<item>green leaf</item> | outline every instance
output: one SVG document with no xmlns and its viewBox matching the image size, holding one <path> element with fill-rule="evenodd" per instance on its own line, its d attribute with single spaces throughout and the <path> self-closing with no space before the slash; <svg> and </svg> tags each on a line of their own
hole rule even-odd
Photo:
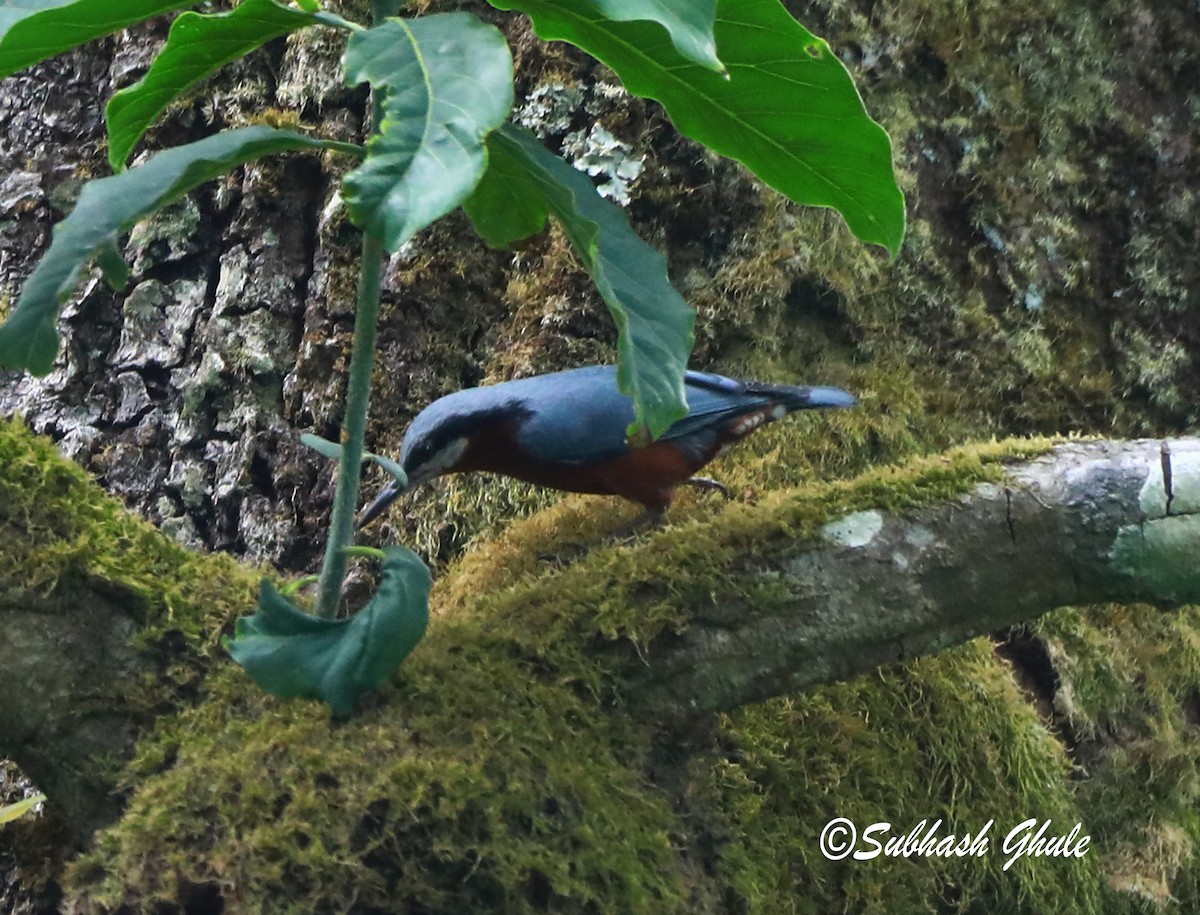
<svg viewBox="0 0 1200 915">
<path fill-rule="evenodd" d="M 345 145 L 319 140 L 291 131 L 261 126 L 226 131 L 193 143 L 163 151 L 142 164 L 121 174 L 87 182 L 72 213 L 55 227 L 52 244 L 22 288 L 16 308 L 0 328 L 0 368 L 24 368 L 42 376 L 50 370 L 58 350 L 57 317 L 60 306 L 72 294 L 82 270 L 97 258 L 111 280 L 124 282 L 128 273 L 116 267 L 118 238 L 137 221 L 199 185 L 251 159 L 288 150 L 353 149 Z"/>
<path fill-rule="evenodd" d="M 130 277 L 130 269 L 114 237 L 110 243 L 105 243 L 97 250 L 95 259 L 105 279 L 113 290 L 122 290 L 127 284 Z"/>
<path fill-rule="evenodd" d="M 38 794 L 8 806 L 0 806 L 0 826 L 13 821 L 32 810 L 39 804 L 46 801 L 46 795 Z"/>
<path fill-rule="evenodd" d="M 714 21 L 716 13 L 716 0 L 588 0 L 581 6 L 589 6 L 606 18 L 613 21 L 626 21 L 643 20 L 655 22 L 667 30 L 676 51 L 688 60 L 722 74 L 726 69 L 718 58 L 714 34 Z M 524 8 L 518 3 L 515 8 Z"/>
<path fill-rule="evenodd" d="M 485 137 L 505 120 L 512 104 L 512 58 L 501 32 L 468 13 L 436 14 L 413 20 L 392 19 L 351 37 L 344 60 L 349 84 L 367 81 L 377 90 L 386 92 L 381 132 L 369 142 L 367 160 L 345 178 L 347 209 L 354 222 L 394 252 L 418 231 L 455 208 L 469 195 L 486 169 Z"/>
<path fill-rule="evenodd" d="M 826 42 L 807 31 L 775 0 L 718 0 L 715 32 L 718 55 L 727 68 L 728 78 L 682 58 L 653 23 L 612 21 L 572 0 L 490 0 L 497 7 L 527 12 L 540 38 L 570 41 L 614 69 L 631 93 L 660 101 L 679 130 L 721 154 L 741 161 L 770 186 L 800 204 L 837 208 L 857 237 L 898 254 L 905 227 L 904 200 L 894 178 L 890 140 L 884 130 L 868 116 L 850 76 Z"/>
<path fill-rule="evenodd" d="M 477 191 L 464 206 L 480 233 L 492 244 L 502 244 L 523 236 L 531 225 L 541 228 L 549 211 L 559 220 L 613 315 L 618 328 L 619 387 L 634 399 L 635 421 L 629 433 L 632 438 L 657 437 L 687 412 L 683 376 L 693 342 L 694 312 L 669 283 L 664 257 L 634 234 L 623 211 L 600 197 L 588 178 L 546 148 L 529 132 L 508 125 L 488 137 L 489 170 Z"/>
<path fill-rule="evenodd" d="M 521 141 L 527 137 L 524 131 L 510 124 L 488 137 L 488 169 L 476 189 L 463 205 L 476 230 L 490 247 L 501 248 L 539 232 L 544 228 L 549 210 L 543 183 L 531 166 L 530 157 L 521 152 Z"/>
<path fill-rule="evenodd" d="M 115 172 L 122 169 L 131 150 L 145 132 L 167 106 L 194 85 L 227 64 L 244 56 L 268 41 L 319 21 L 313 14 L 272 0 L 246 0 L 230 12 L 205 15 L 185 11 L 172 23 L 166 44 L 156 57 L 147 73 L 139 82 L 115 93 L 105 109 L 109 135 L 109 161 Z"/>
<path fill-rule="evenodd" d="M 329 704 L 336 718 L 347 718 L 361 693 L 380 687 L 423 638 L 429 619 L 428 597 L 432 580 L 429 570 L 415 553 L 400 546 L 386 547 L 379 591 L 361 611 L 348 619 L 324 620 L 300 611 L 278 593 L 266 579 L 262 583 L 257 613 L 239 620 L 235 637 L 225 645 L 232 656 L 264 690 L 278 696 L 316 698 Z"/>
<path fill-rule="evenodd" d="M 402 487 L 407 487 L 408 483 L 407 475 L 402 466 L 396 461 L 386 457 L 369 452 L 365 452 L 364 458 L 380 467 L 387 473 Z"/>
<path fill-rule="evenodd" d="M 194 0 L 9 0 L 0 6 L 0 79 L 77 46 L 168 11 L 193 5 Z"/>
</svg>

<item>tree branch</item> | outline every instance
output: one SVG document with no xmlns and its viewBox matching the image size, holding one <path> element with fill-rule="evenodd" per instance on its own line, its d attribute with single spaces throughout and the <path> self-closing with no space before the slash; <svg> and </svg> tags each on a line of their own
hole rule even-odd
<svg viewBox="0 0 1200 915">
<path fill-rule="evenodd" d="M 766 565 L 746 564 L 742 574 L 772 577 L 792 598 L 772 601 L 769 611 L 735 599 L 699 608 L 685 630 L 656 640 L 646 662 L 631 663 L 633 700 L 657 716 L 672 718 L 729 709 L 820 682 L 848 678 L 887 662 L 905 660 L 1029 620 L 1062 606 L 1132 600 L 1167 607 L 1200 600 L 1200 440 L 1065 443 L 1041 458 L 1010 467 L 1001 482 L 980 484 L 963 497 L 900 513 L 860 511 L 823 526 L 816 540 L 796 543 Z"/>
<path fill-rule="evenodd" d="M 665 631 L 638 650 L 622 640 L 606 664 L 630 711 L 673 724 L 934 651 L 1035 617 L 1059 606 L 1107 601 L 1144 601 L 1166 607 L 1200 599 L 1200 440 L 1169 442 L 1096 442 L 1063 444 L 1036 460 L 987 467 L 994 482 L 953 487 L 955 456 L 887 471 L 915 496 L 909 509 L 861 511 L 809 526 L 813 536 L 793 537 L 777 517 L 828 519 L 827 505 L 894 505 L 879 473 L 741 508 L 756 526 L 740 530 L 720 516 L 701 529 L 715 537 L 734 536 L 731 566 L 716 568 L 693 556 L 707 578 L 700 585 L 710 601 L 684 607 L 678 631 Z M 28 559 L 0 564 L 0 754 L 16 759 L 76 827 L 76 842 L 117 811 L 109 791 L 118 767 L 153 716 L 182 702 L 179 678 L 155 676 L 182 660 L 198 682 L 215 656 L 202 646 L 251 599 L 255 575 L 224 558 L 191 556 L 110 505 L 78 471 L 38 443 L 35 459 L 10 456 L 12 487 L 0 486 L 0 543 L 46 545 L 66 530 L 74 533 L 51 550 L 32 546 Z M 529 632 L 535 603 L 565 615 L 562 578 L 542 575 L 521 587 L 512 632 Z M 681 571 L 659 557 L 653 537 L 635 547 L 646 587 L 667 587 Z M 487 596 L 475 589 L 467 599 L 481 606 L 480 626 L 487 626 Z M 104 525 L 91 529 L 71 514 L 81 506 Z M 48 589 L 45 574 L 38 555 L 60 564 Z M 587 644 L 597 646 L 593 621 L 584 624 Z M 39 506 L 38 528 L 21 504 Z M 995 454 L 1012 454 L 1023 446 L 1000 445 Z M 194 633 L 180 640 L 179 624 Z"/>
</svg>

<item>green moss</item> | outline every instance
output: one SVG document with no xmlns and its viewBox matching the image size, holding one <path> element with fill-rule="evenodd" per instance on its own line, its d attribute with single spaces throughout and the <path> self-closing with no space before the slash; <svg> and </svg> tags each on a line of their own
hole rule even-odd
<svg viewBox="0 0 1200 915">
<path fill-rule="evenodd" d="M 1200 840 L 1200 748 L 1194 736 L 1200 712 L 1200 609 L 1192 607 L 1170 614 L 1137 605 L 1061 611 L 1038 622 L 1035 630 L 1048 646 L 1061 682 L 1056 694 L 1056 709 L 1085 778 L 1080 780 L 1075 794 L 1091 815 L 1096 843 L 1105 851 L 1113 884 L 1164 905 L 1182 891 L 1197 899 L 1194 860 Z"/>
<path fill-rule="evenodd" d="M 444 620 L 405 668 L 400 684 L 385 691 L 384 701 L 344 725 L 331 727 L 326 710 L 313 703 L 281 703 L 261 696 L 238 671 L 227 668 L 210 679 L 211 701 L 164 723 L 129 771 L 136 792 L 126 816 L 77 867 L 75 876 L 99 902 L 178 900 L 191 885 L 211 882 L 235 887 L 244 905 L 265 912 L 343 910 L 351 898 L 364 909 L 446 911 L 536 911 L 535 899 L 547 892 L 575 912 L 591 906 L 628 911 L 685 911 L 669 835 L 674 815 L 638 773 L 648 736 L 597 709 L 586 695 L 576 695 L 539 676 L 529 661 L 498 650 L 494 638 L 472 625 Z"/>
<path fill-rule="evenodd" d="M 850 482 L 777 491 L 753 506 L 731 506 L 715 518 L 688 521 L 630 547 L 596 546 L 581 556 L 562 556 L 555 572 L 528 563 L 542 537 L 595 539 L 599 518 L 580 511 L 566 529 L 571 505 L 531 518 L 445 576 L 434 597 L 434 629 L 381 702 L 335 728 L 320 705 L 263 698 L 235 668 L 223 667 L 208 678 L 209 701 L 165 720 L 143 746 L 126 779 L 133 796 L 125 816 L 75 868 L 73 881 L 102 905 L 179 901 L 196 885 L 235 886 L 243 904 L 262 911 L 329 911 L 352 897 L 363 910 L 417 906 L 427 911 L 690 911 L 719 889 L 692 872 L 677 850 L 678 837 L 692 828 L 679 812 L 679 797 L 711 788 L 709 774 L 700 770 L 657 785 L 646 779 L 656 754 L 653 729 L 624 714 L 596 641 L 629 639 L 641 645 L 686 620 L 689 608 L 721 591 L 763 601 L 770 588 L 747 592 L 731 566 L 751 541 L 768 553 L 814 533 L 829 518 L 868 505 L 898 510 L 945 498 L 1003 474 L 1003 462 L 1043 452 L 1047 442 L 1009 442 L 963 450 Z M 741 880 L 737 854 L 731 851 L 728 880 Z"/>
<path fill-rule="evenodd" d="M 1195 213 L 1181 202 L 1196 193 L 1179 170 L 1197 136 L 1185 110 L 1186 93 L 1163 83 L 1157 60 L 1194 57 L 1200 47 L 1178 11 L 1146 11 L 1113 1 L 1085 11 L 1065 2 L 865 4 L 854 0 L 827 0 L 797 13 L 855 63 L 869 110 L 889 129 L 909 203 L 910 231 L 900 258 L 893 266 L 855 242 L 833 217 L 737 190 L 713 201 L 697 189 L 694 222 L 717 235 L 725 209 L 753 214 L 736 225 L 723 248 L 699 243 L 673 252 L 700 312 L 700 359 L 778 377 L 831 378 L 870 395 L 913 427 L 911 441 L 890 440 L 875 459 L 890 460 L 912 453 L 987 433 L 1109 429 L 1120 434 L 1145 434 L 1159 424 L 1195 423 L 1196 366 L 1178 348 L 1191 334 L 1184 313 L 1200 278 L 1187 248 L 1195 233 Z M 907 392 L 897 388 L 905 373 L 878 388 L 877 364 L 883 373 L 900 365 L 911 367 Z M 669 186 L 661 192 L 668 213 L 681 206 Z M 717 186 L 736 183 L 734 176 L 721 174 Z"/>
<path fill-rule="evenodd" d="M 0 578 L 26 591 L 49 591 L 55 584 L 79 576 L 108 581 L 148 610 L 150 624 L 138 637 L 149 642 L 163 637 L 166 630 L 178 631 L 196 645 L 212 638 L 214 624 L 219 625 L 253 602 L 258 580 L 254 573 L 227 556 L 196 556 L 169 540 L 148 523 L 128 513 L 118 501 L 102 493 L 81 469 L 63 459 L 48 441 L 31 435 L 18 420 L 0 420 L 0 523 L 6 539 L 0 545 Z"/>
<path fill-rule="evenodd" d="M 227 556 L 198 556 L 187 552 L 103 493 L 80 468 L 65 460 L 46 439 L 33 436 L 20 421 L 0 420 L 0 583 L 0 627 L 9 624 L 8 613 L 64 614 L 78 620 L 80 595 L 118 602 L 126 614 L 142 621 L 134 640 L 150 661 L 144 683 L 120 675 L 88 685 L 87 697 L 77 697 L 76 712 L 82 716 L 97 715 L 96 722 L 149 720 L 178 703 L 195 698 L 196 686 L 215 652 L 215 638 L 223 624 L 252 604 L 258 575 Z M 52 797 L 46 816 L 14 833 L 22 881 L 27 889 L 44 883 L 68 852 L 75 824 L 64 824 Z M 125 761 L 109 756 L 61 760 L 62 786 L 78 777 L 90 786 L 117 782 Z M 70 678 L 51 679 L 55 689 L 69 690 Z M 45 722 L 29 720 L 27 726 L 47 727 Z"/>
<path fill-rule="evenodd" d="M 978 640 L 938 656 L 801 696 L 739 711 L 726 722 L 737 742 L 721 757 L 697 761 L 694 774 L 703 798 L 728 824 L 724 864 L 739 895 L 764 903 L 762 911 L 822 913 L 837 911 L 941 912 L 948 910 L 1104 912 L 1103 868 L 1098 856 L 1050 864 L 1021 861 L 1005 873 L 1002 843 L 1007 832 L 1027 817 L 1049 818 L 1064 832 L 1085 816 L 1066 781 L 1071 765 L 1060 745 L 1022 701 L 1005 665 L 995 658 L 986 640 Z M 823 824 L 837 817 L 849 818 L 861 830 L 878 821 L 892 824 L 887 837 L 906 835 L 923 820 L 943 822 L 938 836 L 977 834 L 991 820 L 989 853 L 979 858 L 909 858 L 884 856 L 868 861 L 829 862 L 818 851 Z"/>
<path fill-rule="evenodd" d="M 696 501 L 679 512 L 671 528 L 644 536 L 634 547 L 594 545 L 580 562 L 571 563 L 571 550 L 562 551 L 563 543 L 592 544 L 606 532 L 603 518 L 570 510 L 548 512 L 513 529 L 493 547 L 487 545 L 470 556 L 437 587 L 436 595 L 447 612 L 469 610 L 505 628 L 506 635 L 540 652 L 583 651 L 596 634 L 647 644 L 665 629 L 684 626 L 694 608 L 728 596 L 746 598 L 739 560 L 753 544 L 753 561 L 769 563 L 775 552 L 794 551 L 796 542 L 816 537 L 821 525 L 852 512 L 870 508 L 896 512 L 963 494 L 978 483 L 1002 478 L 1004 463 L 1044 453 L 1054 442 L 1035 440 L 972 446 L 901 466 L 873 470 L 851 481 L 809 484 L 771 492 L 753 505 L 731 504 L 722 511 Z M 563 565 L 558 570 L 528 559 L 549 552 Z M 765 594 L 755 594 L 753 603 L 762 606 Z"/>
</svg>

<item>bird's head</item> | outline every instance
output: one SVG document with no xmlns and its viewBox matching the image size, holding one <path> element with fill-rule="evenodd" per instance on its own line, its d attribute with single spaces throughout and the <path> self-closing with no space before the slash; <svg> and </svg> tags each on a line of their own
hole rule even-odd
<svg viewBox="0 0 1200 915">
<path fill-rule="evenodd" d="M 401 449 L 400 463 L 407 477 L 406 486 L 394 481 L 363 510 L 358 521 L 359 529 L 369 523 L 385 511 L 400 495 L 439 476 L 465 469 L 464 460 L 471 451 L 487 451 L 489 437 L 498 429 L 511 423 L 518 423 L 526 411 L 519 403 L 496 403 L 485 394 L 490 388 L 473 388 L 443 397 L 418 414 L 406 433 Z"/>
</svg>

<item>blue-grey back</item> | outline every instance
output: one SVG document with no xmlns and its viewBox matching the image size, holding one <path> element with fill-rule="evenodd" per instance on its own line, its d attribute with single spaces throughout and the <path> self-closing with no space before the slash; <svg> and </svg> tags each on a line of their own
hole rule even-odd
<svg viewBox="0 0 1200 915">
<path fill-rule="evenodd" d="M 629 451 L 625 433 L 634 419 L 632 399 L 619 391 L 616 365 L 588 367 L 540 376 L 511 384 L 530 383 L 528 403 L 536 403 L 539 407 L 524 423 L 519 434 L 519 443 L 538 458 L 560 462 L 581 462 L 616 457 Z M 763 398 L 747 395 L 739 382 L 720 376 L 689 372 L 684 383 L 690 414 L 669 428 L 662 438 L 672 440 L 703 432 L 720 424 L 726 418 L 767 401 Z"/>
<path fill-rule="evenodd" d="M 414 442 L 425 439 L 438 429 L 442 438 L 460 424 L 468 431 L 479 417 L 493 412 L 496 416 L 521 415 L 517 439 L 524 450 L 540 460 L 569 463 L 600 460 L 627 453 L 626 431 L 634 418 L 632 400 L 617 388 L 617 366 L 600 364 L 455 392 L 434 402 L 417 416 L 405 437 L 401 458 L 405 462 Z M 690 413 L 669 428 L 662 438 L 669 441 L 717 434 L 717 429 L 729 418 L 768 403 L 787 400 L 786 392 L 800 390 L 780 386 L 775 397 L 763 392 L 747 390 L 745 383 L 712 373 L 688 372 L 684 384 Z"/>
</svg>

